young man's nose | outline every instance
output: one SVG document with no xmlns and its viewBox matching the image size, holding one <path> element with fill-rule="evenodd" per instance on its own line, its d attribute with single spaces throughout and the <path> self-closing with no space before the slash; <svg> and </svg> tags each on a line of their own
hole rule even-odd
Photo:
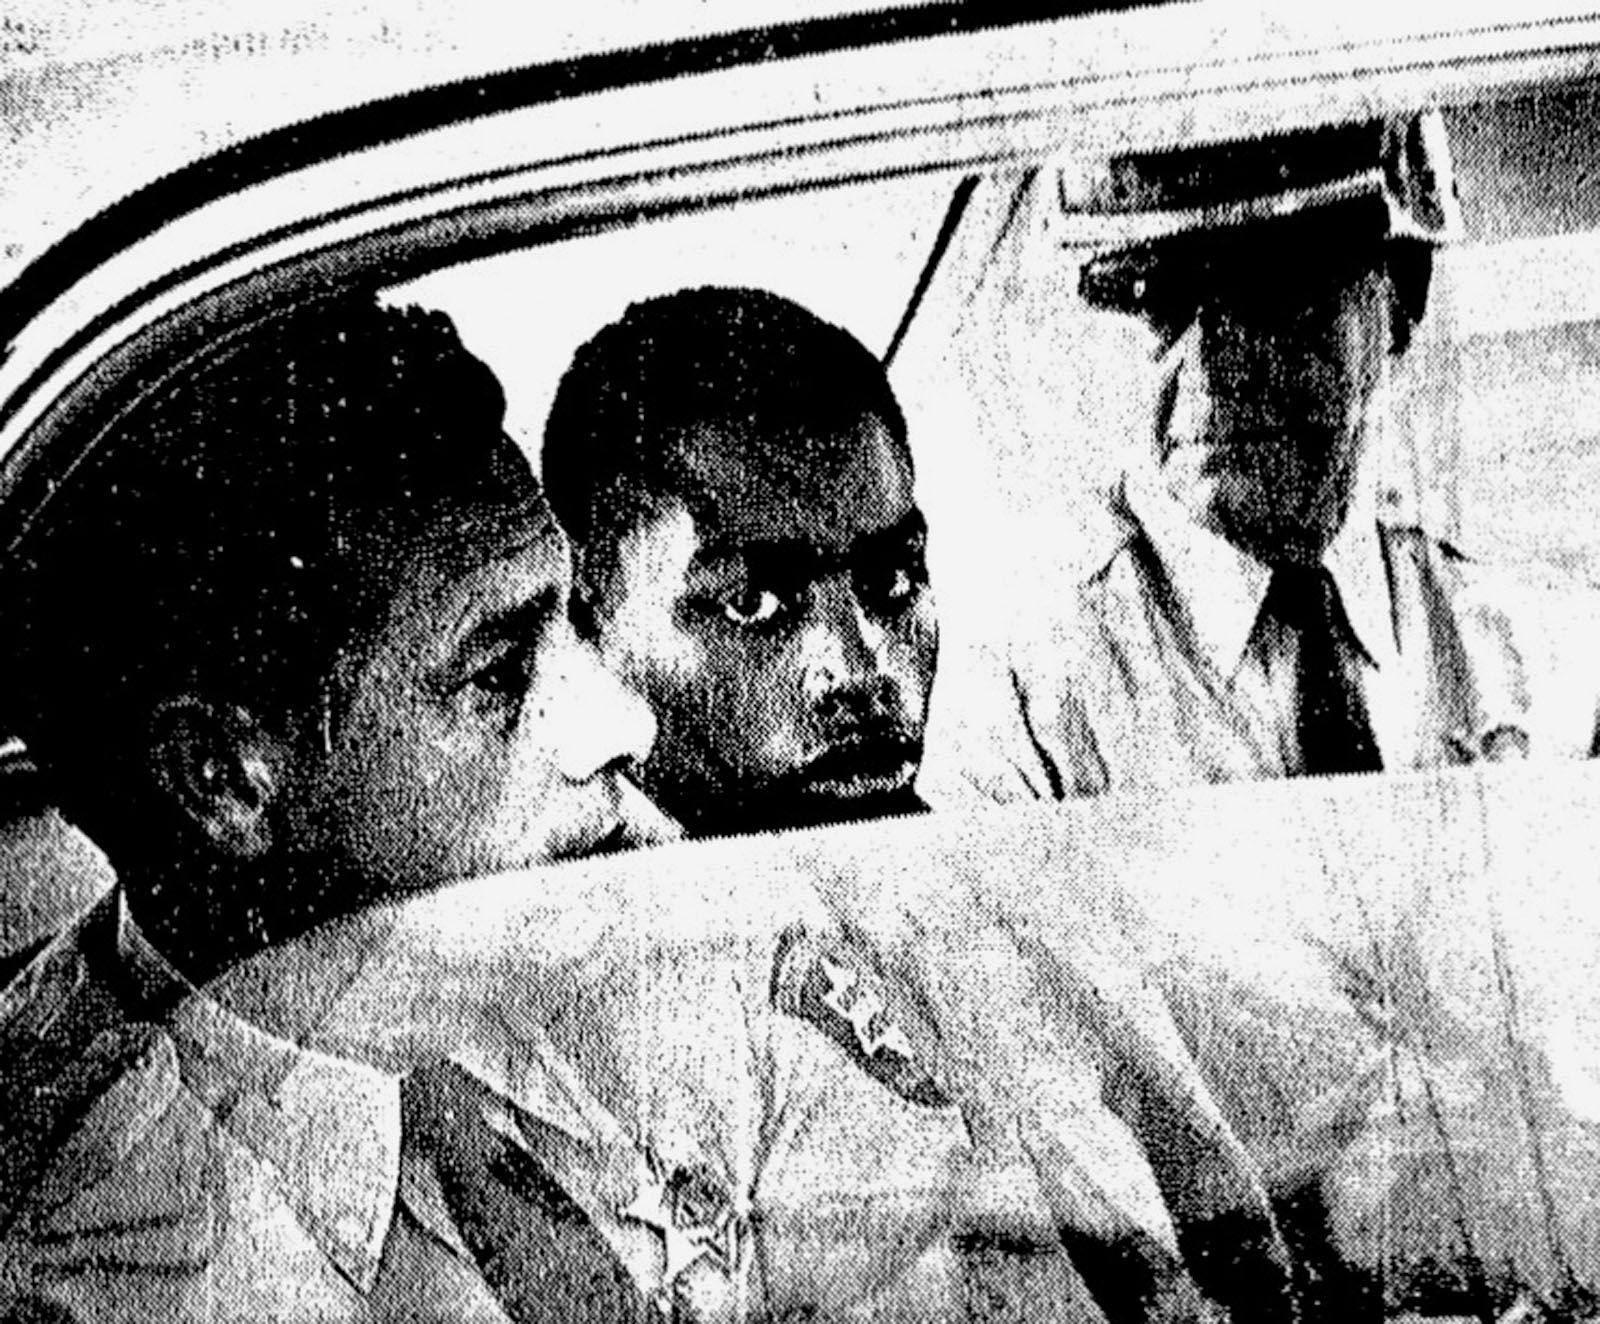
<svg viewBox="0 0 1600 1324">
<path fill-rule="evenodd" d="M 884 668 L 887 639 L 885 628 L 865 611 L 847 577 L 839 574 L 817 584 L 811 614 L 803 639 L 805 697 L 813 707 L 826 705 L 844 695 L 876 695 L 886 680 Z"/>
<path fill-rule="evenodd" d="M 545 734 L 559 772 L 570 781 L 582 782 L 614 766 L 644 763 L 654 742 L 657 725 L 645 700 L 607 669 L 593 646 L 568 632 L 551 662 L 550 683 L 545 689 Z"/>
</svg>

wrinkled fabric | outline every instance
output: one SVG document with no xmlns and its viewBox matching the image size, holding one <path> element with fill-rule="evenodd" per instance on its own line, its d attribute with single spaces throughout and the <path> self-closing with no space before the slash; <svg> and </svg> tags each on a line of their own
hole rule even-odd
<svg viewBox="0 0 1600 1324">
<path fill-rule="evenodd" d="M 955 805 L 976 795 L 1002 802 L 1279 777 L 1295 772 L 1292 712 L 1245 668 L 1225 670 L 1203 643 L 1149 541 L 1131 518 L 1120 546 L 1050 627 L 984 654 L 956 693 L 936 691 L 936 701 L 971 706 L 972 716 L 934 749 L 922 785 L 934 803 Z M 1365 668 L 1365 699 L 1384 770 L 1397 771 L 1515 758 L 1587 758 L 1595 745 L 1600 694 L 1592 659 L 1600 652 L 1600 601 L 1575 586 L 1536 583 L 1481 567 L 1416 529 L 1379 525 L 1392 638 L 1382 640 L 1381 665 Z"/>
<path fill-rule="evenodd" d="M 452 1251 L 447 1220 L 422 1216 L 399 1194 L 403 1150 L 398 1079 L 364 1064 L 316 1053 L 263 1032 L 184 983 L 144 941 L 115 892 L 48 945 L 0 995 L 0 1307 L 19 1317 L 83 1320 L 504 1320 L 505 1315 L 470 1259 Z"/>
<path fill-rule="evenodd" d="M 1292 1271 L 1301 1319 L 1527 1315 L 1581 1320 L 1600 1274 L 1600 910 L 1593 905 L 1600 768 L 1524 765 L 1396 776 L 1236 785 L 693 846 L 462 884 L 327 927 L 224 976 L 205 996 L 284 1045 L 388 1075 L 416 1096 L 413 1162 L 402 1162 L 395 1220 L 451 1265 L 500 1256 L 496 1306 L 536 1319 L 560 1267 L 569 1292 L 687 1318 L 1210 1318 L 1217 1299 L 1237 1318 L 1288 1318 L 1281 1274 Z M 157 1316 L 199 1310 L 195 1283 L 249 1306 L 251 1250 L 285 1256 L 277 1291 L 355 1293 L 248 1150 L 170 1069 L 119 1068 L 115 1044 L 101 1047 L 106 1105 L 59 1145 L 49 1169 L 11 1187 L 4 1238 L 9 1290 L 71 1284 Z M 23 1021 L 46 1040 L 69 1006 L 39 972 Z M 543 1240 L 514 1236 L 527 1210 L 544 1211 Z M 56 1209 L 95 1215 L 35 1235 Z M 244 1201 L 194 1201 L 194 1190 L 246 1193 Z M 131 1039 L 133 1056 L 165 1051 Z"/>
<path fill-rule="evenodd" d="M 225 976 L 226 1000 L 322 1051 L 379 1061 L 396 1072 L 446 1060 L 498 1101 L 528 1150 L 540 1152 L 645 1297 L 693 1318 L 1216 1318 L 1209 1296 L 1234 1296 L 1235 1318 L 1287 1318 L 1287 1266 L 1250 1161 L 1211 1104 L 1158 995 L 1110 954 L 1077 964 L 1078 1003 L 1059 999 L 1061 956 L 1047 964 L 974 907 L 963 875 L 932 871 L 916 822 L 869 830 L 671 848 L 642 858 L 462 885 L 319 932 L 300 947 L 273 952 Z M 1192 1231 L 1224 1215 L 1248 1250 L 1215 1267 Z M 295 980 L 312 963 L 345 970 L 332 999 L 306 999 Z M 1171 1192 L 1198 1188 L 1175 1220 Z M 1152 1167 L 1150 1140 L 1161 1137 L 1161 1165 Z"/>
<path fill-rule="evenodd" d="M 1073 839 L 1057 893 L 996 878 L 991 902 L 1047 951 L 1077 951 L 1085 929 L 1121 931 L 1140 950 L 1140 968 L 1162 990 L 1226 1123 L 1254 1158 L 1296 1259 L 1303 1319 L 1438 1317 L 1588 1319 L 1600 1304 L 1600 925 L 1595 804 L 1600 796 L 1600 769 L 1553 765 L 1207 789 L 1137 800 L 1114 797 L 1072 804 L 1059 830 Z M 1035 860 L 1053 834 L 1036 827 Z"/>
</svg>

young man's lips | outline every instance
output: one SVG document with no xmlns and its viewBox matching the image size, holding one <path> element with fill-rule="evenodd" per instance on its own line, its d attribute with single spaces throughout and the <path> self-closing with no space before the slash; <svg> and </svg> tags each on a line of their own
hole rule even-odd
<svg viewBox="0 0 1600 1324">
<path fill-rule="evenodd" d="M 914 742 L 894 740 L 885 742 L 859 743 L 835 748 L 819 756 L 805 769 L 800 789 L 807 795 L 844 799 L 860 799 L 894 792 L 905 788 L 913 779 L 920 762 L 920 751 Z"/>
<path fill-rule="evenodd" d="M 630 848 L 634 843 L 626 825 L 619 821 L 600 837 L 596 839 L 585 853 L 587 855 L 603 855 Z"/>
<path fill-rule="evenodd" d="M 617 824 L 607 829 L 593 829 L 575 833 L 560 841 L 550 850 L 548 857 L 551 862 L 559 862 L 583 859 L 596 855 L 610 853 L 620 848 L 618 837 L 622 825 Z"/>
<path fill-rule="evenodd" d="M 808 781 L 804 790 L 808 795 L 846 800 L 857 800 L 889 794 L 909 786 L 916 768 L 907 762 L 894 774 L 863 775 L 847 778 L 834 777 Z"/>
</svg>

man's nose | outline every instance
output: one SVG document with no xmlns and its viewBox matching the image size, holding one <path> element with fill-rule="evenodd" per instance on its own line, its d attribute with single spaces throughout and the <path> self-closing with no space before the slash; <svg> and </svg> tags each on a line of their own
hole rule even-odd
<svg viewBox="0 0 1600 1324">
<path fill-rule="evenodd" d="M 561 648 L 544 715 L 548 723 L 547 736 L 559 772 L 571 782 L 582 782 L 607 769 L 621 764 L 642 763 L 650 752 L 656 733 L 656 722 L 644 699 L 606 668 L 594 646 L 569 633 Z"/>
<path fill-rule="evenodd" d="M 1244 313 L 1224 303 L 1212 302 L 1203 309 L 1199 321 L 1200 349 L 1190 370 L 1199 373 L 1208 396 L 1225 398 L 1275 387 L 1280 373 L 1280 359 L 1285 330 L 1262 318 Z"/>
<path fill-rule="evenodd" d="M 1212 365 L 1235 363 L 1246 353 L 1258 334 L 1258 330 L 1249 319 L 1240 315 L 1231 305 L 1216 299 L 1210 299 L 1202 307 L 1198 320 L 1203 360 Z"/>
<path fill-rule="evenodd" d="M 848 580 L 840 574 L 817 584 L 811 618 L 803 641 L 805 697 L 812 709 L 826 716 L 836 707 L 865 705 L 872 712 L 886 708 L 891 698 L 892 683 L 885 673 L 887 631 L 865 611 Z"/>
</svg>

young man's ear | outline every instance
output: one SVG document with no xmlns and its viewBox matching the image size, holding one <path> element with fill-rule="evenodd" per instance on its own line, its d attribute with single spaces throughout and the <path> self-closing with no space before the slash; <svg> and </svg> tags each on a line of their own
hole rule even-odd
<svg viewBox="0 0 1600 1324">
<path fill-rule="evenodd" d="M 153 719 L 150 744 L 151 769 L 155 779 L 177 807 L 220 850 L 243 860 L 261 856 L 272 847 L 272 808 L 281 791 L 286 769 L 286 748 L 244 708 L 186 697 L 162 703 Z"/>
</svg>

